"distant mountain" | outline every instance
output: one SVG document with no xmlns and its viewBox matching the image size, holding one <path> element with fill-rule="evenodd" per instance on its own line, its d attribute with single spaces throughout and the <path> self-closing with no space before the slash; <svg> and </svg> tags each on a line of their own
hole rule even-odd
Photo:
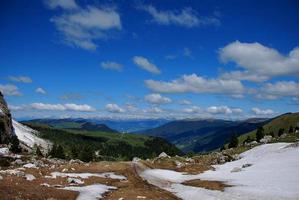
<svg viewBox="0 0 299 200">
<path fill-rule="evenodd" d="M 94 129 L 101 130 L 107 132 L 116 132 L 114 131 L 123 132 L 140 132 L 140 131 L 149 129 L 157 127 L 169 122 L 169 120 L 163 119 L 133 120 L 123 120 L 101 119 L 91 119 L 73 118 L 70 118 L 66 119 L 42 119 L 24 120 L 24 122 L 28 122 L 40 124 L 49 125 L 56 128 L 73 129 L 82 128 L 80 129 L 92 130 L 90 129 L 96 130 Z M 106 128 L 110 129 L 112 130 L 105 130 Z"/>
<path fill-rule="evenodd" d="M 161 137 L 176 145 L 181 149 L 186 152 L 192 151 L 197 152 L 203 152 L 210 151 L 216 149 L 220 147 L 228 141 L 232 134 L 242 135 L 243 134 L 256 129 L 258 127 L 267 123 L 267 119 L 260 119 L 256 118 L 242 121 L 233 121 L 216 119 L 196 120 L 183 120 L 173 121 L 156 128 L 143 131 L 143 134 L 148 135 Z"/>
</svg>

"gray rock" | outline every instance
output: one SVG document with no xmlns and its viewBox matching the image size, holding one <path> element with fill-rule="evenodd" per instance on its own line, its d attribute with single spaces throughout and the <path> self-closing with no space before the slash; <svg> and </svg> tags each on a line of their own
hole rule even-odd
<svg viewBox="0 0 299 200">
<path fill-rule="evenodd" d="M 36 179 L 35 176 L 34 176 L 31 174 L 26 174 L 25 176 L 26 180 L 31 181 Z"/>
<path fill-rule="evenodd" d="M 244 164 L 243 163 L 242 168 L 246 168 L 252 166 L 252 164 L 250 164 L 246 163 L 248 164 Z"/>
</svg>

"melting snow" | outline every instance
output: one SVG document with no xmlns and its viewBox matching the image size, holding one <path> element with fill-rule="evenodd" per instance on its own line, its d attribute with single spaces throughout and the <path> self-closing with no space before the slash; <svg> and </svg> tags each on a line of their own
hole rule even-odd
<svg viewBox="0 0 299 200">
<path fill-rule="evenodd" d="M 31 128 L 21 124 L 18 122 L 14 120 L 12 120 L 15 133 L 20 141 L 25 144 L 31 148 L 33 148 L 35 144 L 38 146 L 39 146 L 43 149 L 41 150 L 48 150 L 51 145 L 51 143 L 45 140 L 40 138 L 37 136 L 36 135 L 38 132 L 32 129 Z"/>
<path fill-rule="evenodd" d="M 78 191 L 80 193 L 78 197 L 77 196 L 77 200 L 96 200 L 104 197 L 102 195 L 106 192 L 113 189 L 117 189 L 116 187 L 104 185 L 102 184 L 95 184 L 93 185 L 84 186 L 80 187 L 76 187 L 72 186 L 73 187 L 68 187 L 62 188 L 62 189 L 74 191 Z"/>
<path fill-rule="evenodd" d="M 85 179 L 93 176 L 94 177 L 109 178 L 113 179 L 126 180 L 126 177 L 121 175 L 116 175 L 116 174 L 112 172 L 100 173 L 66 173 L 56 172 L 52 172 L 51 174 L 52 178 L 56 178 L 57 176 L 64 177 L 71 177 L 76 178 L 81 177 L 79 178 Z"/>
<path fill-rule="evenodd" d="M 268 200 L 278 200 L 282 199 L 287 200 L 293 200 L 298 199 L 299 195 L 299 148 L 290 147 L 284 148 L 289 144 L 285 143 L 277 143 L 273 144 L 267 144 L 256 147 L 240 155 L 242 159 L 235 161 L 226 163 L 222 165 L 215 165 L 215 171 L 211 170 L 207 171 L 202 174 L 194 175 L 185 175 L 181 173 L 168 170 L 146 170 L 139 175 L 145 179 L 150 183 L 174 193 L 180 198 L 188 200 L 196 200 L 199 196 L 201 199 L 212 200 L 228 200 L 232 199 L 241 200 L 255 200 L 259 199 Z M 187 186 L 180 184 L 182 182 L 186 180 L 198 179 L 207 180 L 213 180 L 222 181 L 235 186 L 226 188 L 224 192 L 209 190 L 202 188 Z M 241 168 L 240 172 L 230 172 L 235 168 Z M 249 166 L 245 168 L 241 166 Z"/>
</svg>

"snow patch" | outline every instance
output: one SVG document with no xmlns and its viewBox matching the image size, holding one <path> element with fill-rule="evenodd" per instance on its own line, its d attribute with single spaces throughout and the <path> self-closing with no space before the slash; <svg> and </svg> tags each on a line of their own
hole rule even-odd
<svg viewBox="0 0 299 200">
<path fill-rule="evenodd" d="M 0 156 L 8 155 L 9 153 L 9 149 L 6 147 L 2 148 L 0 148 Z"/>
<path fill-rule="evenodd" d="M 52 178 L 61 177 L 68 177 L 79 178 L 86 179 L 90 177 L 96 177 L 107 178 L 114 179 L 124 180 L 128 179 L 124 176 L 120 175 L 116 175 L 116 174 L 112 172 L 100 173 L 68 173 L 56 172 L 52 172 L 51 175 Z"/>
<path fill-rule="evenodd" d="M 40 146 L 42 151 L 49 151 L 49 150 L 52 145 L 50 142 L 40 138 L 37 136 L 38 132 L 38 131 L 32 129 L 14 120 L 12 120 L 12 122 L 15 134 L 16 134 L 19 140 L 27 146 L 33 149 L 34 145 Z"/>
<path fill-rule="evenodd" d="M 80 193 L 76 200 L 96 200 L 104 197 L 102 195 L 110 190 L 117 189 L 116 187 L 104 185 L 102 184 L 93 184 L 95 185 L 91 185 L 79 187 L 72 186 L 70 187 L 61 188 L 65 190 L 77 191 Z"/>
<path fill-rule="evenodd" d="M 284 148 L 290 144 L 284 143 L 276 143 L 274 144 L 267 144 L 261 145 L 241 154 L 241 159 L 221 165 L 214 165 L 215 170 L 210 170 L 198 175 L 185 175 L 185 174 L 169 170 L 151 169 L 144 171 L 139 175 L 150 183 L 173 193 L 182 199 L 191 200 L 197 200 L 198 198 L 210 200 L 228 200 L 232 199 L 237 200 L 255 200 L 259 199 L 268 200 L 278 200 L 282 199 L 287 200 L 294 200 L 299 198 L 299 161 L 298 157 L 299 153 L 299 148 L 292 148 L 294 147 Z M 234 187 L 227 187 L 223 192 L 201 188 L 188 186 L 180 184 L 184 181 L 196 179 L 222 181 Z M 241 169 L 241 171 L 233 172 L 237 168 Z M 244 168 L 243 166 L 249 166 Z"/>
</svg>

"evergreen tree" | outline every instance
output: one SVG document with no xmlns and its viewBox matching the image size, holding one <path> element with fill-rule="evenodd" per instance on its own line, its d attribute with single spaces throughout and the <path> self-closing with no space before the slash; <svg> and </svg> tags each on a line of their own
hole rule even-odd
<svg viewBox="0 0 299 200">
<path fill-rule="evenodd" d="M 294 131 L 294 129 L 292 125 L 291 125 L 289 129 L 289 133 L 293 133 Z"/>
<path fill-rule="evenodd" d="M 271 131 L 269 135 L 272 135 L 270 136 L 275 137 L 275 135 L 273 131 Z"/>
<path fill-rule="evenodd" d="M 22 151 L 21 150 L 19 146 L 19 140 L 17 136 L 15 135 L 13 135 L 10 141 L 11 145 L 10 147 L 10 151 L 14 153 L 18 153 Z"/>
<path fill-rule="evenodd" d="M 40 156 L 38 157 L 43 157 L 44 156 L 39 147 L 37 146 L 36 145 L 35 151 L 35 155 Z"/>
<path fill-rule="evenodd" d="M 232 136 L 230 142 L 228 146 L 228 148 L 233 148 L 237 147 L 239 142 L 238 139 L 237 135 L 236 134 L 232 134 L 234 135 Z"/>
<path fill-rule="evenodd" d="M 74 145 L 72 145 L 71 148 L 71 157 L 74 159 L 78 158 L 79 154 L 79 149 Z"/>
<path fill-rule="evenodd" d="M 257 130 L 256 135 L 256 141 L 259 142 L 265 135 L 263 127 L 259 127 Z"/>
<path fill-rule="evenodd" d="M 65 159 L 65 156 L 63 147 L 60 145 L 58 145 L 56 151 L 56 158 Z"/>
<path fill-rule="evenodd" d="M 84 145 L 79 154 L 79 159 L 85 162 L 87 162 L 92 161 L 92 160 L 94 156 L 93 153 L 94 155 L 93 149 L 91 147 Z"/>
<path fill-rule="evenodd" d="M 220 149 L 220 151 L 222 151 L 226 149 L 224 144 Z"/>
<path fill-rule="evenodd" d="M 54 158 L 56 157 L 56 154 L 57 146 L 55 143 L 52 147 L 51 151 L 49 153 L 50 156 Z"/>
<path fill-rule="evenodd" d="M 280 128 L 278 132 L 278 135 L 279 137 L 284 134 L 284 129 L 282 128 Z"/>
<path fill-rule="evenodd" d="M 248 137 L 244 140 L 243 144 L 252 142 L 252 140 L 250 136 L 246 136 Z"/>
</svg>

